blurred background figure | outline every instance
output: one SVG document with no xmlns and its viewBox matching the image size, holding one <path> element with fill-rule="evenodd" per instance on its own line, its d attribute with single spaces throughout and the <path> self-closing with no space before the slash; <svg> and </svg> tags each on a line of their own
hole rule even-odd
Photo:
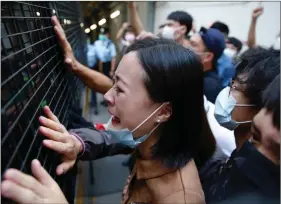
<svg viewBox="0 0 281 204">
<path fill-rule="evenodd" d="M 116 40 L 118 45 L 119 51 L 121 56 L 123 56 L 125 52 L 127 47 L 134 43 L 136 39 L 136 36 L 134 32 L 133 31 L 132 27 L 128 22 L 124 22 L 118 32 L 117 31 Z"/>
<path fill-rule="evenodd" d="M 116 49 L 115 45 L 110 38 L 110 33 L 108 28 L 101 28 L 100 31 L 97 42 L 96 40 L 94 44 L 94 45 L 97 51 L 97 56 L 99 60 L 99 69 L 102 73 L 108 77 L 113 77 L 114 72 L 115 68 L 116 58 Z M 104 106 L 107 106 L 106 102 L 104 100 L 100 103 Z"/>
<path fill-rule="evenodd" d="M 95 47 L 94 43 L 91 43 L 90 38 L 87 38 L 87 61 L 89 68 L 93 69 L 94 70 L 98 71 L 98 66 L 97 51 Z M 95 90 L 91 89 L 91 101 L 90 103 L 91 111 L 93 110 L 95 115 L 97 115 L 99 113 L 98 108 L 97 98 L 97 94 Z"/>
<path fill-rule="evenodd" d="M 238 54 L 239 55 L 243 45 L 242 46 L 242 42 L 238 39 L 234 37 L 228 37 L 227 41 L 226 42 L 226 49 L 224 50 L 224 54 L 230 58 L 234 63 L 235 64 L 236 64 L 237 58 Z"/>
</svg>

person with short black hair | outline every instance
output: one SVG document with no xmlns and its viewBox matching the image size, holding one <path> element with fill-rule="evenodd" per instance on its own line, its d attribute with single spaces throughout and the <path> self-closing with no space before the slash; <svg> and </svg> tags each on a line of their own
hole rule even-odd
<svg viewBox="0 0 281 204">
<path fill-rule="evenodd" d="M 238 39 L 234 37 L 228 37 L 227 41 L 226 42 L 226 49 L 224 50 L 224 54 L 228 57 L 234 62 L 237 60 L 238 60 L 237 57 L 239 54 L 243 46 L 242 42 Z"/>
<path fill-rule="evenodd" d="M 217 21 L 213 23 L 210 28 L 213 28 L 218 30 L 224 34 L 225 39 L 227 39 L 229 34 L 229 28 L 225 23 L 218 21 Z"/>
<path fill-rule="evenodd" d="M 218 57 L 219 59 L 222 54 L 225 47 L 225 41 L 223 36 L 221 32 L 215 29 L 211 29 L 201 28 L 200 32 L 193 35 L 190 39 L 190 47 L 201 57 L 203 65 L 204 75 L 204 94 L 209 102 L 215 103 L 216 98 L 219 93 L 222 89 L 221 83 L 217 73 L 217 63 Z"/>
<path fill-rule="evenodd" d="M 230 86 L 221 91 L 215 103 L 215 117 L 220 124 L 224 127 L 234 131 L 237 148 L 232 153 L 228 160 L 219 160 L 214 162 L 200 177 L 205 194 L 207 202 L 223 200 L 237 195 L 240 193 L 256 193 L 268 196 L 275 196 L 279 195 L 280 187 L 278 178 L 278 186 L 274 177 L 281 172 L 276 172 L 278 168 L 276 166 L 278 162 L 275 156 L 268 157 L 268 154 L 272 155 L 272 153 L 264 152 L 268 146 L 269 142 L 265 142 L 265 140 L 261 140 L 261 135 L 253 136 L 259 132 L 253 133 L 253 127 L 255 127 L 258 116 L 262 113 L 265 118 L 264 106 L 271 107 L 275 114 L 281 104 L 266 102 L 265 95 L 267 92 L 267 98 L 277 99 L 272 101 L 277 101 L 280 103 L 280 87 L 278 92 L 271 83 L 276 83 L 276 76 L 280 75 L 280 52 L 259 48 L 255 48 L 243 53 L 242 60 L 237 66 L 237 74 Z M 273 124 L 278 125 L 281 119 L 274 120 L 274 118 L 280 117 L 280 112 L 278 116 L 273 114 Z M 258 140 L 261 144 L 260 148 L 253 143 L 248 142 L 249 138 L 251 141 Z M 274 96 L 269 97 L 269 91 Z M 262 145 L 267 145 L 267 147 L 262 147 Z M 280 147 L 279 141 L 278 152 Z M 273 151 L 274 144 L 271 148 Z"/>
<path fill-rule="evenodd" d="M 205 203 L 204 194 L 201 186 L 197 168 L 201 167 L 211 156 L 215 149 L 215 141 L 209 126 L 204 109 L 203 88 L 203 70 L 201 59 L 192 51 L 170 40 L 164 39 L 146 39 L 137 42 L 130 46 L 120 62 L 114 76 L 114 85 L 104 96 L 108 104 L 108 109 L 112 116 L 104 131 L 84 128 L 68 132 L 59 122 L 50 109 L 46 108 L 44 110 L 48 118 L 40 117 L 40 123 L 46 127 L 40 127 L 40 133 L 51 139 L 44 142 L 45 146 L 61 153 L 66 162 L 58 167 L 57 173 L 61 174 L 72 168 L 78 156 L 82 160 L 91 160 L 123 152 L 125 147 L 136 149 L 135 153 L 137 157 L 135 167 L 128 179 L 123 191 L 123 203 L 196 203 L 201 204 Z M 33 161 L 32 169 L 37 179 L 16 171 L 15 181 L 10 179 L 9 175 L 15 171 L 9 169 L 4 176 L 5 180 L 2 184 L 2 195 L 17 201 L 24 196 L 25 203 L 39 203 L 43 201 L 51 203 L 66 203 L 65 199 L 57 184 L 37 161 Z M 10 181 L 14 184 L 14 188 L 6 188 Z M 16 193 L 16 189 L 21 189 L 22 194 Z M 29 180 L 32 187 L 28 188 Z"/>
<path fill-rule="evenodd" d="M 260 109 L 262 106 L 262 99 L 261 94 L 272 80 L 280 73 L 280 52 L 278 51 L 267 50 L 262 48 L 252 48 L 255 50 L 249 50 L 241 56 L 241 62 L 239 62 L 236 68 L 237 72 L 229 87 L 226 87 L 219 95 L 215 104 L 216 107 L 215 112 L 215 116 L 220 124 L 224 127 L 234 131 L 237 149 L 239 149 L 250 136 L 250 128 L 252 119 Z M 234 103 L 229 110 L 224 108 L 230 108 L 229 103 Z M 232 99 L 227 98 L 229 93 Z M 231 115 L 225 116 L 226 112 Z M 221 112 L 225 112 L 223 117 Z"/>
<path fill-rule="evenodd" d="M 167 39 L 171 39 L 174 40 L 181 45 L 185 47 L 189 47 L 189 42 L 187 38 L 188 33 L 189 33 L 192 28 L 193 24 L 193 19 L 191 15 L 184 11 L 177 11 L 170 13 L 167 17 L 164 28 L 160 35 L 157 33 L 159 36 Z M 158 37 L 152 33 L 148 32 L 145 31 L 141 21 L 137 10 L 137 6 L 135 2 L 128 2 L 128 6 L 130 14 L 131 23 L 138 36 L 137 35 L 137 40 L 140 40 L 149 37 Z"/>
<path fill-rule="evenodd" d="M 163 28 L 162 37 L 168 39 L 172 39 L 176 41 L 178 43 L 186 47 L 187 46 L 189 45 L 187 38 L 189 32 L 191 31 L 193 23 L 193 19 L 191 15 L 184 11 L 175 11 L 171 13 L 170 13 L 167 18 L 165 27 Z"/>
</svg>

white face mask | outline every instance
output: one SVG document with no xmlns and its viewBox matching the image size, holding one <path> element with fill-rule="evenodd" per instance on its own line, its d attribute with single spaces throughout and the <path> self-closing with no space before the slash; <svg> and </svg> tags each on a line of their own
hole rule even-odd
<svg viewBox="0 0 281 204">
<path fill-rule="evenodd" d="M 120 129 L 121 130 L 110 128 L 110 123 L 111 125 L 112 118 L 111 118 L 106 126 L 106 128 L 108 132 L 112 137 L 114 140 L 120 144 L 123 144 L 132 148 L 134 148 L 136 147 L 147 139 L 160 124 L 161 123 L 156 124 L 158 125 L 152 129 L 149 133 L 142 136 L 136 139 L 133 138 L 133 132 L 134 132 L 140 127 L 157 112 L 162 106 L 166 104 L 167 103 L 164 103 L 161 105 L 152 113 L 142 122 L 134 129 L 131 132 L 128 128 Z"/>
<path fill-rule="evenodd" d="M 179 38 L 180 36 L 180 34 L 175 35 L 177 34 L 175 32 L 183 28 L 184 27 L 180 27 L 175 29 L 169 26 L 165 26 L 163 29 L 162 33 L 162 37 L 166 39 L 170 39 L 175 40 Z"/>
<path fill-rule="evenodd" d="M 225 87 L 219 94 L 216 99 L 215 104 L 214 116 L 219 124 L 224 127 L 230 130 L 232 130 L 236 129 L 239 125 L 240 124 L 246 123 L 250 123 L 253 121 L 248 121 L 238 122 L 231 119 L 231 115 L 233 110 L 235 107 L 236 106 L 243 107 L 256 106 L 252 104 L 237 104 L 237 102 L 234 97 L 230 94 L 230 87 Z"/>
<path fill-rule="evenodd" d="M 224 49 L 224 54 L 230 58 L 233 59 L 237 54 L 238 53 L 234 50 L 229 48 L 225 48 L 227 49 Z"/>
</svg>

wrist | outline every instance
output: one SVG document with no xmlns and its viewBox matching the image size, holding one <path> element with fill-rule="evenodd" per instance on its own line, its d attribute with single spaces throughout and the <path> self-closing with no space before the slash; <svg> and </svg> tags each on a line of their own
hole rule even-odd
<svg viewBox="0 0 281 204">
<path fill-rule="evenodd" d="M 75 147 L 78 153 L 77 154 L 77 155 L 81 154 L 84 150 L 84 147 L 82 139 L 77 135 L 73 133 L 70 133 L 70 134 L 73 138 L 75 145 Z"/>
</svg>

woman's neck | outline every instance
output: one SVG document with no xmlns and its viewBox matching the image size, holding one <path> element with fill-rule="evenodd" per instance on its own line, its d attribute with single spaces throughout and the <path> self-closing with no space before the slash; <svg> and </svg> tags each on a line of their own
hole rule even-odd
<svg viewBox="0 0 281 204">
<path fill-rule="evenodd" d="M 156 144 L 159 139 L 159 137 L 157 133 L 159 131 L 155 130 L 154 133 L 153 133 L 149 136 L 148 137 L 146 140 L 137 147 L 138 148 L 138 152 L 139 152 L 142 159 L 148 160 L 152 158 L 152 147 Z"/>
<path fill-rule="evenodd" d="M 249 127 L 244 127 L 246 128 L 242 127 L 238 127 L 238 128 L 234 130 L 234 135 L 236 144 L 236 148 L 238 151 L 242 147 L 246 140 L 247 141 L 251 136 L 251 132 Z"/>
</svg>

